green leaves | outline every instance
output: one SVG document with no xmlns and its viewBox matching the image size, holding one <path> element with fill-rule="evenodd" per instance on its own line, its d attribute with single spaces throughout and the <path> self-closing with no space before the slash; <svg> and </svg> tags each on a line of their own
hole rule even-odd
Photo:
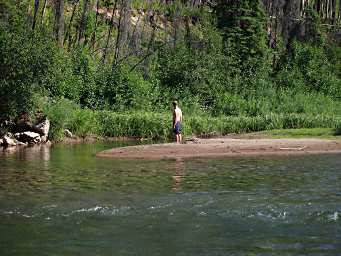
<svg viewBox="0 0 341 256">
<path fill-rule="evenodd" d="M 186 116 L 192 116 L 184 128 L 186 132 L 194 131 L 202 132 L 211 131 L 218 127 L 222 131 L 248 131 L 268 128 L 266 121 L 270 122 L 272 127 L 281 127 L 285 124 L 306 125 L 300 117 L 281 118 L 281 114 L 291 115 L 333 115 L 340 113 L 341 85 L 341 52 L 339 46 L 328 44 L 322 32 L 317 13 L 309 7 L 306 11 L 306 21 L 297 25 L 304 26 L 306 33 L 305 38 L 297 37 L 300 41 L 295 41 L 286 48 L 280 48 L 280 32 L 276 38 L 275 50 L 267 47 L 267 21 L 261 2 L 257 0 L 219 1 L 214 11 L 208 5 L 198 6 L 182 1 L 172 1 L 166 5 L 163 1 L 132 1 L 132 16 L 142 24 L 132 24 L 127 41 L 127 54 L 112 67 L 117 37 L 116 24 L 109 38 L 109 23 L 105 8 L 113 8 L 112 1 L 99 2 L 101 13 L 88 9 L 84 41 L 77 43 L 82 8 L 76 7 L 72 23 L 71 18 L 74 2 L 66 2 L 65 15 L 68 27 L 65 49 L 59 49 L 51 34 L 53 30 L 53 8 L 48 4 L 44 20 L 33 32 L 27 22 L 28 1 L 11 2 L 7 0 L 0 5 L 0 118 L 15 118 L 21 111 L 32 112 L 39 106 L 37 99 L 44 95 L 56 101 L 46 110 L 56 124 L 53 133 L 56 138 L 60 137 L 65 126 L 80 136 L 95 133 L 117 136 L 128 136 L 166 137 L 170 135 L 168 115 L 157 113 L 169 111 L 169 104 L 173 98 L 178 98 Z M 108 37 L 106 62 L 101 62 Z M 196 115 L 209 117 L 196 119 Z"/>
<path fill-rule="evenodd" d="M 265 15 L 261 5 L 260 1 L 248 0 L 242 1 L 218 1 L 218 4 L 215 9 L 218 20 L 218 27 L 222 30 L 225 43 L 225 52 L 234 52 L 239 59 L 241 64 L 250 58 L 263 58 L 267 50 L 266 42 Z"/>
<path fill-rule="evenodd" d="M 328 95 L 337 99 L 341 98 L 340 89 L 341 79 L 337 76 L 337 72 L 334 68 L 330 59 L 328 56 L 328 48 L 309 43 L 302 43 L 295 40 L 292 45 L 291 55 L 288 56 L 286 62 L 278 73 L 276 79 L 278 86 L 285 87 L 290 87 L 303 88 L 307 91 L 313 92 L 313 91 L 322 93 Z"/>
</svg>

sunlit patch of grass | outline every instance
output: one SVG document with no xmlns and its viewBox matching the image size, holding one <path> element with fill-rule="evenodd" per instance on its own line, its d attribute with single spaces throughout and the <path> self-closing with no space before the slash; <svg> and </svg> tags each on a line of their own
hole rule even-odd
<svg viewBox="0 0 341 256">
<path fill-rule="evenodd" d="M 341 139 L 341 136 L 336 136 L 335 129 L 331 128 L 303 128 L 301 129 L 280 129 L 265 131 L 260 132 L 257 134 L 262 135 L 267 137 L 276 138 L 312 138 L 333 139 Z"/>
</svg>

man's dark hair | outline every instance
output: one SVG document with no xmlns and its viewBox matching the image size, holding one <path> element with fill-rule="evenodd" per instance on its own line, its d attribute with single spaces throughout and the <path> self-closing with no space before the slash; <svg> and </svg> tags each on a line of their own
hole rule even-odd
<svg viewBox="0 0 341 256">
<path fill-rule="evenodd" d="M 178 104 L 178 103 L 175 99 L 175 101 L 173 101 L 173 105 L 175 108 Z"/>
</svg>

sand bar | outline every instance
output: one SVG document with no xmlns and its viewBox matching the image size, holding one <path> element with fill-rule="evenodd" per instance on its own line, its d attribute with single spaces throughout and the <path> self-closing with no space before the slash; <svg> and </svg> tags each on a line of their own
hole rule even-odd
<svg viewBox="0 0 341 256">
<path fill-rule="evenodd" d="M 185 158 L 208 157 L 237 156 L 260 155 L 275 155 L 298 154 L 311 154 L 334 153 L 341 153 L 341 140 L 315 139 L 243 139 L 221 138 L 216 138 L 214 139 L 196 139 L 192 141 L 187 141 L 182 144 L 170 143 L 132 146 L 116 148 L 100 152 L 96 155 L 99 157 L 106 157 L 118 159 L 168 159 Z"/>
</svg>

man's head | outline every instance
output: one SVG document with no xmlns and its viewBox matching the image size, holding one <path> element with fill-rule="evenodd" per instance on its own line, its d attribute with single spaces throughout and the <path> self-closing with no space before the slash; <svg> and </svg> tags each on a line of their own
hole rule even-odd
<svg viewBox="0 0 341 256">
<path fill-rule="evenodd" d="M 176 101 L 177 100 L 173 101 L 173 106 L 175 109 L 178 105 L 178 102 Z"/>
</svg>

